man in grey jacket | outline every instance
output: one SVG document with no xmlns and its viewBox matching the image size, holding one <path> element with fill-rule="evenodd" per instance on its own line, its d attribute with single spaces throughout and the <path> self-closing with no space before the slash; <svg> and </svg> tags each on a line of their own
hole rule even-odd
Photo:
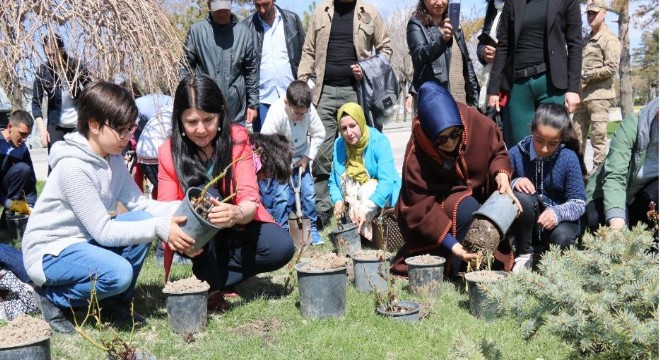
<svg viewBox="0 0 660 360">
<path fill-rule="evenodd" d="M 301 21 L 297 14 L 279 7 L 275 5 L 275 0 L 253 0 L 256 12 L 246 18 L 242 21 L 251 31 L 255 48 L 255 62 L 258 66 L 259 96 L 260 103 L 257 119 L 251 124 L 254 132 L 260 131 L 269 108 L 275 101 L 285 96 L 288 85 L 296 78 L 300 61 L 305 35 Z"/>
<path fill-rule="evenodd" d="M 189 30 L 184 47 L 184 57 L 182 66 L 180 70 L 180 77 L 184 78 L 191 73 L 201 73 L 209 75 L 216 81 L 227 101 L 229 117 L 235 122 L 244 123 L 251 123 L 256 117 L 259 104 L 259 96 L 257 66 L 252 38 L 249 29 L 243 24 L 238 22 L 237 17 L 231 13 L 231 0 L 210 0 L 209 4 L 210 12 L 208 17 L 192 25 Z"/>
</svg>

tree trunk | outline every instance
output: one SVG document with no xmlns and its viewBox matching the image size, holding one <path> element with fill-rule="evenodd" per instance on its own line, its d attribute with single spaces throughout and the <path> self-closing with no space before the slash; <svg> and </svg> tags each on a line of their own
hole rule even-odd
<svg viewBox="0 0 660 360">
<path fill-rule="evenodd" d="M 623 120 L 629 115 L 634 113 L 634 109 L 632 87 L 632 73 L 629 46 L 630 48 L 629 27 L 629 4 L 626 0 L 621 7 L 618 19 L 619 33 L 622 47 L 619 71 L 620 81 L 620 103 Z"/>
</svg>

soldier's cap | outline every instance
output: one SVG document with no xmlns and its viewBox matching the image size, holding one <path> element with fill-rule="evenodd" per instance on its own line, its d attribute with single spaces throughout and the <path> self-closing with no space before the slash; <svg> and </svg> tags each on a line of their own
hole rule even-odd
<svg viewBox="0 0 660 360">
<path fill-rule="evenodd" d="M 220 10 L 231 10 L 232 4 L 232 0 L 211 0 L 210 3 L 210 8 L 212 12 Z"/>
<path fill-rule="evenodd" d="M 593 11 L 597 12 L 603 9 L 607 10 L 608 8 L 604 0 L 591 0 L 587 8 L 587 11 Z"/>
</svg>

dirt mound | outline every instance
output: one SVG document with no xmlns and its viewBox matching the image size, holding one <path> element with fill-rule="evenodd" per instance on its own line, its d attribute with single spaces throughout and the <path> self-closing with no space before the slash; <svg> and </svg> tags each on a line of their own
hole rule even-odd
<svg viewBox="0 0 660 360">
<path fill-rule="evenodd" d="M 389 258 L 389 253 L 382 250 L 359 250 L 354 252 L 352 258 L 360 260 L 375 260 L 384 261 Z"/>
<path fill-rule="evenodd" d="M 342 268 L 346 266 L 346 258 L 338 256 L 334 254 L 325 254 L 306 263 L 301 267 L 301 270 L 314 272 L 331 270 L 338 269 Z"/>
<path fill-rule="evenodd" d="M 164 293 L 174 294 L 193 293 L 209 290 L 210 287 L 208 283 L 204 281 L 201 281 L 194 276 L 187 278 L 183 279 L 172 282 L 168 282 L 165 286 L 163 290 Z"/>
<path fill-rule="evenodd" d="M 498 228 L 488 219 L 480 218 L 475 218 L 472 222 L 464 241 L 464 245 L 470 250 L 474 252 L 485 250 L 493 252 L 496 250 L 501 240 L 501 235 Z"/>
<path fill-rule="evenodd" d="M 7 326 L 0 328 L 0 347 L 11 347 L 29 343 L 38 340 L 47 338 L 51 336 L 51 328 L 46 321 L 26 315 L 20 315 L 10 322 L 9 322 Z"/>
<path fill-rule="evenodd" d="M 424 254 L 426 255 L 421 255 L 413 257 L 406 259 L 406 263 L 408 264 L 417 265 L 439 265 L 443 262 L 441 258 L 437 256 L 433 256 L 428 254 Z"/>
</svg>

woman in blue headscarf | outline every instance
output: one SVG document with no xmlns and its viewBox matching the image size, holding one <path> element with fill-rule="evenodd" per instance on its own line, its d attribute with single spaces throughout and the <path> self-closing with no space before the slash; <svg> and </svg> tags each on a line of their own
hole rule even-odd
<svg viewBox="0 0 660 360">
<path fill-rule="evenodd" d="M 461 103 L 456 103 L 448 91 L 437 82 L 430 80 L 421 86 L 419 96 L 419 111 L 413 125 L 413 130 L 405 153 L 400 196 L 395 211 L 405 243 L 396 256 L 392 270 L 397 273 L 407 274 L 407 266 L 404 261 L 407 257 L 428 253 L 445 257 L 455 274 L 465 261 L 473 260 L 478 256 L 466 250 L 461 244 L 471 222 L 473 213 L 495 191 L 513 195 L 510 185 L 511 168 L 508 155 L 499 130 L 494 122 L 477 111 Z M 495 258 L 504 263 L 504 268 L 509 270 L 514 260 L 510 247 L 503 240 Z"/>
</svg>

